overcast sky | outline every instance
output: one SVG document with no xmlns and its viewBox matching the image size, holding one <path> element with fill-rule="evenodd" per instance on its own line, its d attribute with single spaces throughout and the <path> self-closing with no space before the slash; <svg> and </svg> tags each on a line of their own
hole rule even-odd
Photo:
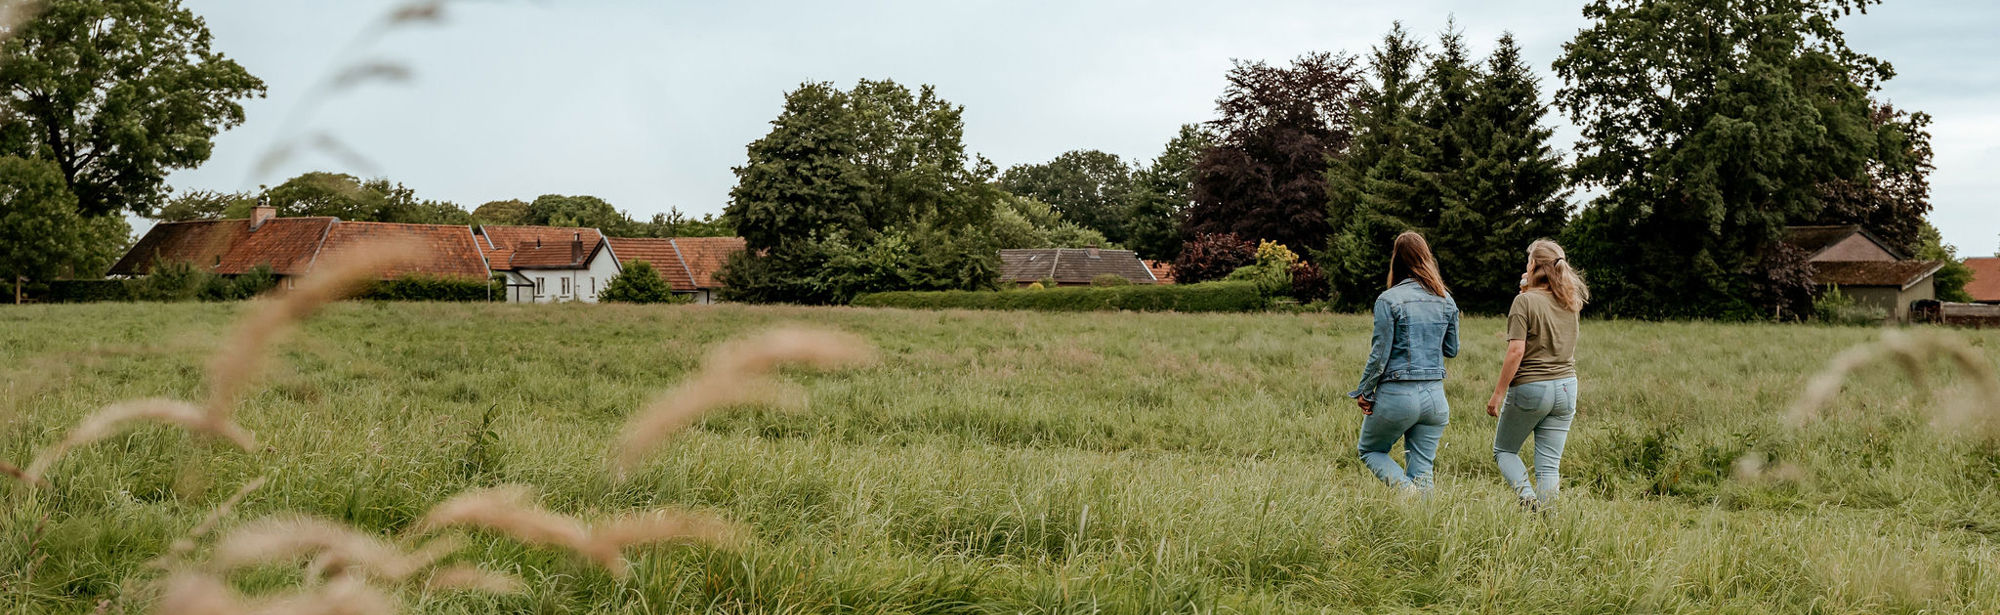
<svg viewBox="0 0 2000 615">
<path fill-rule="evenodd" d="M 175 189 L 247 190 L 314 169 L 387 176 L 416 190 L 420 197 L 454 201 L 469 208 L 484 202 L 552 193 L 597 195 L 641 219 L 672 206 L 694 213 L 720 213 L 748 143 L 766 133 L 787 91 L 806 81 L 831 81 L 846 87 L 862 77 L 936 86 L 943 97 L 964 107 L 966 145 L 1002 165 L 1045 161 L 1069 149 L 1101 149 L 1129 159 L 1151 159 L 1180 124 L 1210 119 L 1231 58 L 1283 61 L 1313 49 L 1362 53 L 1398 19 L 1417 34 L 1434 35 L 1453 15 L 1481 55 L 1502 31 L 1512 31 L 1544 78 L 1545 96 L 1559 85 L 1547 68 L 1565 42 L 1583 25 L 1580 0 L 1237 0 L 1229 3 L 1108 1 L 697 2 L 586 0 L 456 2 L 438 23 L 382 30 L 382 16 L 398 3 L 388 0 L 185 0 L 211 26 L 215 47 L 268 83 L 268 98 L 246 102 L 247 123 L 217 137 L 215 155 L 206 165 L 170 176 Z M 2000 244 L 2000 210 L 1990 196 L 2000 191 L 2000 83 L 2000 2 L 1893 0 L 1843 22 L 1852 47 L 1892 62 L 1898 73 L 1882 94 L 1895 104 L 1935 115 L 1934 221 L 1968 255 L 1991 255 Z M 374 82 L 328 95 L 313 90 L 344 66 L 375 61 L 398 63 L 412 72 L 406 82 Z M 354 153 L 349 157 L 308 150 L 280 160 L 268 154 L 285 144 L 308 142 L 329 134 Z M 1570 149 L 1575 133 L 1554 113 L 1559 148 Z"/>
</svg>

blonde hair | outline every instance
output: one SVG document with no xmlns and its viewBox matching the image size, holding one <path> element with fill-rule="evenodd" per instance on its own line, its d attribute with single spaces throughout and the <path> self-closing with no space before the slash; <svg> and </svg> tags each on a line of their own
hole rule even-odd
<svg viewBox="0 0 2000 615">
<path fill-rule="evenodd" d="M 1392 287 L 1401 280 L 1414 277 L 1426 290 L 1437 296 L 1446 297 L 1450 293 L 1443 280 L 1427 242 L 1421 234 L 1413 231 L 1404 231 L 1394 241 L 1387 284 Z"/>
<path fill-rule="evenodd" d="M 1528 282 L 1528 287 L 1540 287 L 1546 289 L 1558 304 L 1573 312 L 1580 312 L 1589 299 L 1589 290 L 1580 272 L 1568 262 L 1564 249 L 1556 242 L 1546 239 L 1541 239 L 1532 243 L 1526 251 L 1535 272 Z"/>
</svg>

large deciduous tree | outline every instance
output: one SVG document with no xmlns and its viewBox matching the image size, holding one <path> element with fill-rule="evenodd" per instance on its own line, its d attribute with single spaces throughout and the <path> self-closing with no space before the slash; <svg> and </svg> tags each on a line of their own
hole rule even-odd
<svg viewBox="0 0 2000 615">
<path fill-rule="evenodd" d="M 962 108 L 938 97 L 929 85 L 915 92 L 891 81 L 862 81 L 847 92 L 826 83 L 808 83 L 787 94 L 785 105 L 770 133 L 748 145 L 748 163 L 733 170 L 739 178 L 724 216 L 745 239 L 749 249 L 733 257 L 722 273 L 731 299 L 765 302 L 840 303 L 860 292 L 894 289 L 992 288 L 998 262 L 988 227 L 1002 192 L 989 184 L 996 171 L 990 163 L 967 155 L 963 145 Z"/>
<path fill-rule="evenodd" d="M 1188 124 L 1181 127 L 1178 134 L 1166 144 L 1163 152 L 1149 164 L 1134 173 L 1133 188 L 1127 196 L 1125 244 L 1145 258 L 1170 261 L 1179 256 L 1184 240 L 1181 230 L 1192 202 L 1192 184 L 1196 165 L 1213 141 L 1213 137 L 1199 125 Z"/>
<path fill-rule="evenodd" d="M 1322 246 L 1333 227 L 1328 221 L 1326 171 L 1328 160 L 1346 149 L 1352 137 L 1352 111 L 1361 77 L 1353 57 L 1323 53 L 1305 54 L 1287 66 L 1272 66 L 1262 62 L 1237 62 L 1228 75 L 1228 86 L 1217 104 L 1220 117 L 1209 124 L 1216 134 L 1216 144 L 1206 149 L 1193 173 L 1191 205 L 1183 232 L 1184 238 L 1202 234 L 1233 234 L 1248 240 L 1272 240 L 1290 247 Z"/>
<path fill-rule="evenodd" d="M 517 199 L 489 201 L 478 206 L 471 213 L 475 224 L 484 225 L 524 225 L 531 224 L 528 217 L 528 202 Z"/>
<path fill-rule="evenodd" d="M 1931 209 L 1929 175 L 1934 168 L 1929 126 L 1931 119 L 1927 113 L 1901 111 L 1886 103 L 1873 107 L 1871 120 L 1879 135 L 1879 149 L 1866 166 L 1867 173 L 1858 178 L 1839 178 L 1822 185 L 1821 199 L 1825 207 L 1816 215 L 1798 221 L 1807 224 L 1858 224 L 1868 228 L 1904 254 L 1915 254 L 1925 243 L 1924 229 Z"/>
<path fill-rule="evenodd" d="M 0 120 L 0 144 L 17 150 L 0 153 L 53 160 L 83 215 L 93 217 L 124 211 L 147 215 L 165 199 L 164 179 L 171 170 L 193 167 L 209 159 L 214 135 L 244 121 L 239 99 L 263 94 L 264 84 L 241 66 L 212 49 L 206 23 L 175 0 L 44 0 L 41 13 L 0 43 Z"/>
<path fill-rule="evenodd" d="M 1598 304 L 1611 313 L 1636 316 L 1746 316 L 1768 312 L 1747 300 L 1747 288 L 1790 220 L 1812 217 L 1822 208 L 1823 187 L 1833 181 L 1860 179 L 1881 147 L 1879 132 L 1871 126 L 1868 94 L 1893 72 L 1887 64 L 1846 47 L 1837 19 L 1878 0 L 1592 0 L 1583 13 L 1595 22 L 1570 41 L 1553 67 L 1566 83 L 1554 100 L 1582 130 L 1575 177 L 1604 192 L 1582 214 L 1569 235 L 1576 260 L 1592 273 Z"/>
<path fill-rule="evenodd" d="M 1124 242 L 1128 233 L 1127 202 L 1133 183 L 1133 169 L 1117 156 L 1097 150 L 1077 150 L 1064 153 L 1047 163 L 1012 166 L 999 176 L 998 183 L 1001 188 L 1014 195 L 1035 199 L 1049 204 L 1066 219 L 1083 227 L 1097 231 L 1113 242 Z"/>
<path fill-rule="evenodd" d="M 325 172 L 308 172 L 292 178 L 263 192 L 262 199 L 275 208 L 281 216 L 329 216 L 351 221 L 439 224 L 472 224 L 472 215 L 451 202 L 418 199 L 412 189 L 384 178 L 364 180 L 351 175 Z"/>
<path fill-rule="evenodd" d="M 633 223 L 627 215 L 608 202 L 598 197 L 586 195 L 563 195 L 549 194 L 538 197 L 525 207 L 525 217 L 528 224 L 554 226 L 595 228 L 613 236 L 628 236 Z"/>
<path fill-rule="evenodd" d="M 85 216 L 78 210 L 75 196 L 65 186 L 60 169 L 53 162 L 12 156 L 0 157 L 0 279 L 12 287 L 15 302 L 20 300 L 22 280 L 37 281 L 66 276 L 98 277 L 124 249 L 130 229 L 120 216 Z"/>
</svg>

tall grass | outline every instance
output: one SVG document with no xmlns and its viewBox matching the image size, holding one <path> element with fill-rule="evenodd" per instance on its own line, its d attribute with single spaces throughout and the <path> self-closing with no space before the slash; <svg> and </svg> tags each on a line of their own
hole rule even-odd
<svg viewBox="0 0 2000 615">
<path fill-rule="evenodd" d="M 1967 430 L 1934 428 L 1935 410 L 1972 382 L 1960 369 L 1929 371 L 1920 386 L 1898 370 L 1857 363 L 1812 421 L 1786 420 L 1827 357 L 1879 339 L 1878 332 L 1847 327 L 1587 322 L 1581 360 L 1583 401 L 1565 462 L 1567 506 L 1548 516 L 1521 516 L 1491 466 L 1492 420 L 1477 412 L 1501 349 L 1499 320 L 1471 319 L 1446 392 L 1459 407 L 1439 453 L 1440 493 L 1430 500 L 1402 500 L 1378 486 L 1353 456 L 1358 414 L 1343 397 L 1366 351 L 1367 319 L 1334 315 L 1024 314 L 800 308 L 341 304 L 308 323 L 239 402 L 238 420 L 261 435 L 262 452 L 190 451 L 181 431 L 141 429 L 75 452 L 46 490 L 12 486 L 0 546 L 0 610 L 80 613 L 108 600 L 232 494 L 207 487 L 272 478 L 235 508 L 250 521 L 220 524 L 221 536 L 295 513 L 339 525 L 409 554 L 440 525 L 469 528 L 463 546 L 397 583 L 326 571 L 310 582 L 313 554 L 222 573 L 210 567 L 221 545 L 196 547 L 170 578 L 221 579 L 220 608 L 298 603 L 344 582 L 413 612 L 1375 612 L 1993 612 L 2000 604 L 2000 446 Z M 208 350 L 239 315 L 230 305 L 97 305 L 0 309 L 0 359 L 15 365 L 87 355 L 41 386 L 0 441 L 0 458 L 24 458 L 62 426 L 120 398 L 197 398 Z M 756 407 L 696 417 L 620 480 L 604 471 L 604 449 L 659 391 L 699 380 L 711 348 L 799 320 L 860 334 L 882 350 L 872 368 L 791 378 L 813 401 L 809 413 Z M 705 511 L 741 532 L 726 548 L 617 549 L 615 557 L 574 552 L 608 521 L 656 510 Z M 509 503 L 558 521 L 552 540 L 529 540 L 476 523 L 438 524 L 452 498 L 494 493 L 495 484 L 522 494 Z M 486 573 L 518 577 L 518 595 L 457 590 L 440 580 Z M 1994 332 L 1964 333 L 1964 358 L 1991 361 Z M 170 596 L 139 592 L 110 610 L 166 607 Z M 30 527 L 51 519 L 32 549 Z"/>
</svg>

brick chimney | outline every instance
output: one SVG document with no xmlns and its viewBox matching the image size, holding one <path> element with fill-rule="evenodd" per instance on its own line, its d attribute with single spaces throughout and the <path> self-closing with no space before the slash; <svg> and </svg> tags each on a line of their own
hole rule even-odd
<svg viewBox="0 0 2000 615">
<path fill-rule="evenodd" d="M 583 258 L 581 236 L 579 232 L 573 236 L 571 262 L 575 263 L 579 261 Z"/>
<path fill-rule="evenodd" d="M 1091 258 L 1098 258 L 1100 257 L 1098 245 L 1093 244 L 1086 246 L 1087 257 Z"/>
<path fill-rule="evenodd" d="M 257 205 L 253 207 L 249 220 L 250 222 L 250 229 L 254 231 L 261 227 L 263 223 L 275 217 L 276 211 L 275 207 L 269 205 L 267 200 L 260 200 Z"/>
</svg>

